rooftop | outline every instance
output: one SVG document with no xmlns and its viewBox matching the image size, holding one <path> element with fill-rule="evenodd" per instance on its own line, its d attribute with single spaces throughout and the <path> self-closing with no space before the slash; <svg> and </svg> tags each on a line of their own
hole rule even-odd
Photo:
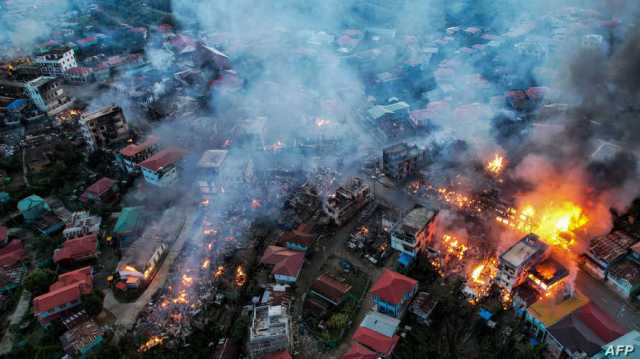
<svg viewBox="0 0 640 359">
<path fill-rule="evenodd" d="M 343 355 L 342 359 L 378 359 L 378 354 L 368 349 L 357 342 L 353 342 L 349 350 Z"/>
<path fill-rule="evenodd" d="M 397 329 L 400 324 L 400 320 L 374 311 L 370 311 L 365 317 L 362 322 L 360 326 L 370 329 L 387 337 L 391 337 L 395 334 Z"/>
<path fill-rule="evenodd" d="M 608 264 L 626 254 L 629 248 L 635 243 L 635 239 L 620 231 L 615 231 L 603 236 L 593 238 L 590 242 L 588 252 L 587 250 L 587 255 L 593 257 L 598 260 Z"/>
<path fill-rule="evenodd" d="M 390 337 L 384 335 L 365 327 L 360 326 L 353 335 L 352 339 L 372 350 L 385 356 L 390 356 L 394 350 L 399 340 L 397 335 Z"/>
<path fill-rule="evenodd" d="M 227 150 L 212 150 L 214 149 L 205 151 L 198 162 L 198 167 L 203 168 L 212 169 L 216 169 L 221 167 L 223 163 L 227 156 L 228 152 Z"/>
<path fill-rule="evenodd" d="M 556 323 L 566 316 L 572 313 L 579 308 L 589 303 L 589 299 L 576 290 L 574 295 L 564 299 L 553 297 L 544 298 L 531 305 L 528 310 L 530 315 L 531 315 L 541 322 L 546 328 L 548 328 Z"/>
<path fill-rule="evenodd" d="M 90 292 L 92 288 L 91 267 L 85 267 L 59 276 L 57 281 L 51 285 L 48 292 L 33 299 L 33 309 L 35 313 L 45 312 L 73 301 L 79 300 L 82 294 L 86 294 Z"/>
<path fill-rule="evenodd" d="M 526 262 L 532 257 L 539 253 L 547 251 L 548 246 L 544 243 L 534 234 L 529 234 L 517 242 L 500 256 L 501 261 L 504 261 L 517 268 L 524 264 Z"/>
<path fill-rule="evenodd" d="M 289 318 L 285 307 L 281 306 L 270 306 L 259 306 L 254 308 L 253 320 L 250 331 L 252 339 L 253 338 L 264 336 L 268 336 L 285 335 L 287 332 Z"/>
<path fill-rule="evenodd" d="M 282 275 L 296 277 L 303 265 L 304 261 L 304 252 L 289 250 L 285 248 L 271 245 L 271 246 L 267 247 L 264 254 L 261 259 L 261 264 L 273 265 L 272 274 L 277 275 Z"/>
<path fill-rule="evenodd" d="M 55 263 L 68 260 L 78 260 L 96 255 L 98 242 L 97 241 L 97 234 L 89 234 L 89 235 L 64 241 L 62 248 L 56 249 L 53 255 L 53 259 Z"/>
<path fill-rule="evenodd" d="M 640 283 L 640 265 L 636 262 L 629 259 L 625 259 L 611 266 L 609 270 L 609 275 L 617 278 L 626 280 L 633 288 Z"/>
<path fill-rule="evenodd" d="M 81 115 L 80 123 L 85 123 L 92 120 L 110 115 L 118 113 L 122 113 L 122 109 L 114 104 L 100 109 L 93 112 L 86 112 Z"/>
<path fill-rule="evenodd" d="M 379 297 L 383 300 L 390 303 L 395 304 L 401 303 L 406 293 L 414 290 L 417 286 L 417 281 L 401 274 L 385 268 L 380 276 L 372 286 L 370 290 L 370 293 Z"/>
<path fill-rule="evenodd" d="M 155 172 L 160 170 L 167 166 L 171 165 L 179 161 L 186 155 L 186 151 L 182 149 L 175 147 L 171 147 L 163 150 L 157 153 L 151 157 L 144 161 L 139 164 L 140 166 Z"/>
<path fill-rule="evenodd" d="M 436 214 L 436 211 L 422 207 L 419 207 L 412 210 L 404 217 L 402 221 L 401 226 L 402 231 L 410 235 L 414 235 L 425 227 L 428 223 L 432 221 Z"/>
<path fill-rule="evenodd" d="M 145 140 L 145 141 L 139 144 L 130 144 L 120 150 L 121 154 L 126 157 L 132 157 L 139 153 L 156 144 L 159 142 L 159 138 L 153 135 L 149 135 Z"/>
<path fill-rule="evenodd" d="M 348 284 L 341 282 L 334 278 L 326 274 L 323 274 L 315 280 L 312 285 L 310 289 L 314 291 L 336 303 L 340 302 L 343 297 L 351 290 L 352 286 Z"/>
<path fill-rule="evenodd" d="M 55 78 L 53 77 L 45 76 L 41 76 L 39 77 L 28 82 L 27 81 L 27 85 L 32 86 L 30 87 L 36 88 L 40 87 L 50 82 L 55 80 Z"/>
</svg>

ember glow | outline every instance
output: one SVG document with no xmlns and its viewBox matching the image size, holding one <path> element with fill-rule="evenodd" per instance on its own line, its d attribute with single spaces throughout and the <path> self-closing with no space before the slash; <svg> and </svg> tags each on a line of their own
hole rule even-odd
<svg viewBox="0 0 640 359">
<path fill-rule="evenodd" d="M 221 278 L 225 271 L 225 270 L 224 266 L 218 266 L 214 274 L 214 278 L 217 279 Z"/>
<path fill-rule="evenodd" d="M 505 167 L 506 163 L 504 156 L 503 156 L 498 153 L 496 153 L 492 159 L 486 163 L 485 169 L 489 172 L 489 173 L 497 176 L 501 174 Z"/>
<path fill-rule="evenodd" d="M 465 254 L 468 249 L 468 247 L 460 241 L 454 236 L 445 233 L 442 237 L 442 242 L 445 246 L 446 254 L 452 255 L 459 260 L 463 259 Z"/>
<path fill-rule="evenodd" d="M 203 269 L 208 269 L 210 264 L 210 260 L 209 259 L 205 259 L 202 264 L 201 267 Z"/>
<path fill-rule="evenodd" d="M 182 281 L 183 285 L 188 286 L 190 286 L 193 282 L 193 277 L 189 276 L 185 274 L 182 277 Z"/>
<path fill-rule="evenodd" d="M 251 204 L 251 208 L 253 209 L 257 209 L 261 207 L 262 205 L 260 200 L 258 199 L 252 199 Z"/>
<path fill-rule="evenodd" d="M 277 151 L 278 151 L 284 148 L 285 144 L 281 141 L 279 140 L 274 143 L 265 147 L 266 150 Z"/>
<path fill-rule="evenodd" d="M 242 287 L 246 283 L 247 277 L 242 266 L 240 265 L 236 268 L 235 283 L 237 287 Z"/>
<path fill-rule="evenodd" d="M 150 338 L 143 344 L 138 348 L 138 352 L 145 352 L 154 347 L 159 345 L 163 343 L 164 339 L 163 337 L 159 336 L 153 336 Z"/>
<path fill-rule="evenodd" d="M 185 289 L 182 289 L 178 294 L 173 300 L 173 303 L 176 304 L 186 304 L 188 303 L 187 294 Z"/>
<path fill-rule="evenodd" d="M 315 125 L 318 127 L 321 127 L 329 125 L 331 122 L 330 120 L 317 117 L 315 121 Z"/>
</svg>

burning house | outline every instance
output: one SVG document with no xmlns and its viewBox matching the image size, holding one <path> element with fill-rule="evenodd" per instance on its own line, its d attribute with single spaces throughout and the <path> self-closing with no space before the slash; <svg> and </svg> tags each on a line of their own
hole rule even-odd
<svg viewBox="0 0 640 359">
<path fill-rule="evenodd" d="M 62 87 L 62 80 L 52 77 L 42 76 L 26 83 L 24 90 L 39 110 L 51 116 L 59 113 L 70 108 L 74 103 L 74 99 L 66 95 L 65 91 Z"/>
<path fill-rule="evenodd" d="M 589 273 L 595 277 L 602 280 L 606 280 L 608 275 L 609 270 L 612 265 L 626 256 L 632 246 L 637 240 L 620 231 L 615 231 L 606 235 L 593 238 L 590 242 L 587 251 L 582 255 L 583 263 L 583 268 Z"/>
<path fill-rule="evenodd" d="M 548 253 L 549 246 L 541 241 L 535 234 L 529 234 L 514 244 L 506 251 L 499 256 L 498 271 L 496 278 L 496 283 L 502 288 L 510 292 L 516 286 L 526 280 L 529 270 L 545 258 Z"/>
<path fill-rule="evenodd" d="M 424 151 L 420 149 L 417 145 L 410 145 L 406 143 L 399 143 L 383 149 L 382 164 L 382 170 L 385 175 L 396 181 L 401 181 L 415 173 L 416 173 L 424 159 Z"/>
<path fill-rule="evenodd" d="M 323 209 L 325 214 L 332 219 L 334 223 L 340 226 L 344 224 L 356 214 L 361 209 L 370 202 L 373 198 L 369 185 L 365 183 L 358 177 L 354 177 L 345 185 L 340 187 L 333 193 L 328 196 L 323 202 Z"/>
<path fill-rule="evenodd" d="M 119 263 L 113 280 L 117 282 L 116 287 L 121 290 L 144 288 L 153 278 L 159 268 L 167 253 L 168 248 L 168 244 L 164 241 L 163 236 L 155 227 L 148 231 L 140 238 L 134 242 L 125 250 Z"/>
<path fill-rule="evenodd" d="M 414 257 L 420 252 L 425 249 L 427 245 L 431 240 L 434 234 L 434 224 L 437 212 L 423 207 L 419 207 L 413 209 L 398 223 L 390 230 L 391 247 L 400 252 Z"/>
<path fill-rule="evenodd" d="M 269 305 L 265 306 L 254 306 L 247 344 L 247 349 L 251 358 L 262 358 L 270 354 L 285 350 L 290 350 L 292 342 L 291 321 L 286 305 L 280 305 L 272 306 Z"/>
<path fill-rule="evenodd" d="M 129 137 L 129 128 L 123 112 L 121 108 L 115 105 L 111 105 L 94 112 L 83 113 L 79 121 L 81 132 L 84 139 L 90 152 L 94 152 L 99 149 L 107 151 L 122 144 L 126 143 Z"/>
<path fill-rule="evenodd" d="M 531 286 L 546 296 L 550 295 L 553 288 L 559 285 L 568 276 L 569 272 L 561 263 L 552 257 L 549 257 L 532 267 L 528 272 L 527 279 L 531 282 Z"/>
<path fill-rule="evenodd" d="M 128 145 L 119 151 L 118 158 L 122 167 L 126 172 L 131 174 L 140 172 L 139 164 L 146 160 L 158 151 L 158 146 L 159 138 L 150 134 L 142 143 L 134 144 L 133 143 Z"/>
<path fill-rule="evenodd" d="M 174 147 L 170 147 L 155 154 L 139 164 L 146 182 L 152 185 L 162 187 L 169 186 L 179 180 L 179 171 L 181 167 L 182 158 L 186 155 L 186 151 L 182 149 Z"/>
</svg>

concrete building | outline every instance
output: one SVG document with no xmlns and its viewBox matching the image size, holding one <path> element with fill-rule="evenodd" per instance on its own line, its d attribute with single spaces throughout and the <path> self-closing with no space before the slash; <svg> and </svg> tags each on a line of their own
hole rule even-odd
<svg viewBox="0 0 640 359">
<path fill-rule="evenodd" d="M 365 183 L 358 177 L 354 177 L 345 185 L 340 187 L 332 194 L 327 197 L 323 203 L 323 207 L 324 213 L 328 216 L 338 225 L 342 225 L 350 219 L 361 209 L 373 199 L 369 185 Z"/>
<path fill-rule="evenodd" d="M 99 233 L 102 220 L 100 216 L 92 215 L 87 211 L 79 211 L 71 214 L 63 231 L 63 236 L 65 240 L 87 235 L 92 234 L 97 234 Z"/>
<path fill-rule="evenodd" d="M 145 287 L 153 278 L 163 261 L 168 249 L 167 243 L 163 239 L 168 235 L 157 228 L 152 228 L 141 237 L 134 242 L 125 250 L 119 263 L 115 274 L 116 288 L 121 290 L 134 289 Z"/>
<path fill-rule="evenodd" d="M 370 291 L 376 311 L 397 318 L 401 318 L 415 294 L 417 290 L 417 281 L 411 278 L 385 268 L 380 276 L 372 286 Z"/>
<path fill-rule="evenodd" d="M 603 280 L 607 279 L 610 267 L 624 258 L 627 254 L 634 243 L 635 239 L 620 231 L 615 231 L 606 235 L 593 238 L 590 242 L 587 250 L 583 256 L 583 268 L 594 277 Z"/>
<path fill-rule="evenodd" d="M 631 259 L 627 258 L 612 265 L 608 273 L 606 284 L 615 290 L 618 294 L 627 299 L 631 299 L 632 295 L 640 296 L 640 264 Z"/>
<path fill-rule="evenodd" d="M 250 330 L 247 345 L 247 349 L 251 358 L 262 358 L 270 354 L 290 349 L 290 343 L 292 342 L 291 333 L 291 321 L 285 305 L 279 305 L 273 306 L 267 305 L 254 307 Z"/>
<path fill-rule="evenodd" d="M 139 144 L 130 144 L 120 150 L 118 157 L 123 168 L 126 172 L 131 174 L 140 172 L 139 164 L 146 160 L 158 151 L 158 146 L 159 138 L 150 134 L 145 140 L 145 141 Z"/>
<path fill-rule="evenodd" d="M 162 150 L 151 157 L 139 164 L 146 182 L 152 185 L 162 187 L 169 186 L 178 181 L 182 160 L 186 153 L 183 149 L 173 147 Z"/>
<path fill-rule="evenodd" d="M 61 48 L 52 50 L 35 58 L 35 63 L 40 65 L 42 74 L 59 77 L 62 76 L 70 69 L 78 66 L 75 57 L 75 53 L 73 49 L 67 48 Z"/>
<path fill-rule="evenodd" d="M 51 116 L 59 113 L 71 107 L 74 103 L 74 99 L 67 96 L 62 86 L 62 80 L 52 77 L 42 76 L 26 83 L 25 88 L 25 92 L 31 99 L 39 110 L 46 113 Z"/>
<path fill-rule="evenodd" d="M 498 272 L 496 278 L 496 283 L 502 288 L 510 291 L 516 286 L 526 280 L 529 269 L 540 262 L 545 259 L 548 253 L 548 246 L 539 239 L 537 235 L 533 234 L 529 234 L 517 242 L 506 251 L 500 255 L 499 260 Z"/>
<path fill-rule="evenodd" d="M 398 223 L 394 226 L 390 232 L 391 243 L 391 247 L 396 250 L 414 257 L 425 248 L 432 238 L 434 233 L 434 223 L 437 212 L 423 207 L 419 207 L 412 210 Z"/>
<path fill-rule="evenodd" d="M 421 162 L 424 158 L 424 150 L 419 149 L 417 145 L 410 145 L 406 143 L 399 143 L 383 149 L 382 164 L 383 173 L 388 177 L 396 181 L 401 181 L 405 179 L 416 172 L 419 167 Z"/>
<path fill-rule="evenodd" d="M 116 146 L 126 143 L 129 138 L 129 128 L 121 108 L 115 105 L 111 105 L 94 112 L 87 113 L 83 113 L 79 121 L 81 132 L 90 152 L 94 152 L 99 149 L 108 150 Z"/>
<path fill-rule="evenodd" d="M 228 153 L 228 150 L 206 150 L 202 155 L 197 165 L 198 169 L 198 184 L 203 195 L 213 195 L 216 191 L 216 179 L 221 170 Z"/>
<path fill-rule="evenodd" d="M 11 98 L 23 98 L 27 96 L 25 92 L 25 82 L 14 81 L 5 79 L 0 79 L 0 96 Z"/>
</svg>

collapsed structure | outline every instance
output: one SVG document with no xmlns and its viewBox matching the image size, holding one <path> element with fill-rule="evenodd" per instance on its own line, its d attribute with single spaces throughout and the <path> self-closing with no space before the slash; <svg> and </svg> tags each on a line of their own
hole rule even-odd
<svg viewBox="0 0 640 359">
<path fill-rule="evenodd" d="M 290 317 L 288 313 L 286 305 L 274 305 L 258 306 L 254 307 L 247 345 L 247 349 L 251 358 L 261 358 L 269 354 L 278 352 L 284 350 L 289 350 L 292 342 Z"/>
<path fill-rule="evenodd" d="M 90 152 L 94 152 L 99 149 L 104 150 L 109 150 L 115 147 L 126 143 L 129 138 L 129 128 L 123 112 L 119 106 L 111 105 L 96 111 L 82 114 L 79 122 L 81 131 Z"/>
<path fill-rule="evenodd" d="M 325 214 L 332 219 L 333 222 L 339 226 L 344 224 L 350 219 L 362 208 L 373 200 L 373 195 L 368 184 L 364 183 L 359 177 L 352 177 L 346 185 L 340 187 L 333 193 L 328 196 L 323 202 L 323 209 Z"/>
</svg>

